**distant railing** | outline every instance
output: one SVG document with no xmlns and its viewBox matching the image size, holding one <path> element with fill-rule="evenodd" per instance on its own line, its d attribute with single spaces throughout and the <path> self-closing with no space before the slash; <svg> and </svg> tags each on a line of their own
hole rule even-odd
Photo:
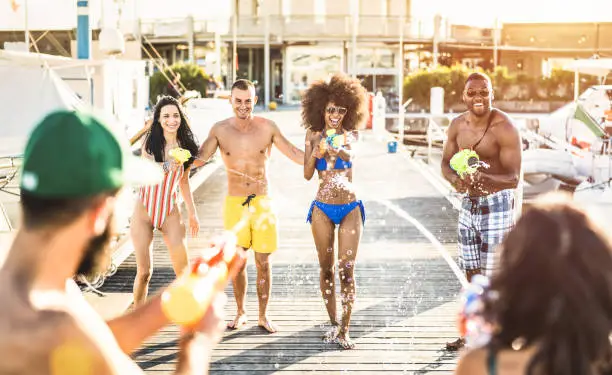
<svg viewBox="0 0 612 375">
<path fill-rule="evenodd" d="M 286 39 L 300 39 L 305 40 L 313 37 L 332 38 L 350 38 L 353 33 L 353 20 L 351 15 L 320 15 L 309 14 L 305 15 L 267 15 L 268 29 L 271 36 L 279 40 Z M 395 16 L 362 15 L 358 17 L 356 33 L 359 38 L 385 38 L 394 39 L 399 37 L 402 32 L 405 39 L 433 39 L 433 19 L 406 18 Z M 158 19 L 140 20 L 141 34 L 156 37 L 187 37 L 191 31 L 198 36 L 212 36 L 218 24 L 214 21 L 194 19 L 192 30 L 189 24 L 191 18 L 186 17 L 177 19 Z M 266 16 L 238 16 L 237 23 L 237 38 L 263 38 L 266 31 Z M 449 27 L 444 19 L 439 31 L 440 41 L 451 38 Z M 231 35 L 232 18 L 223 21 L 221 34 L 227 36 Z"/>
</svg>

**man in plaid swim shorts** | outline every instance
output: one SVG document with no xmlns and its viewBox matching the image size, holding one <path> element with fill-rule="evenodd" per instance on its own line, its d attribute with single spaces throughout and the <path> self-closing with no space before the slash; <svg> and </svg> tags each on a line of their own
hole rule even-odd
<svg viewBox="0 0 612 375">
<path fill-rule="evenodd" d="M 497 248 L 514 224 L 514 190 L 518 185 L 521 166 L 522 143 L 519 133 L 507 114 L 492 107 L 493 89 L 489 77 L 481 73 L 472 73 L 466 81 L 463 93 L 463 100 L 468 110 L 455 118 L 451 123 L 448 130 L 448 138 L 444 145 L 443 155 L 441 168 L 443 175 L 459 193 L 464 193 L 459 218 L 458 230 L 459 266 L 465 271 L 468 282 L 476 274 L 492 275 L 496 267 Z M 480 167 L 473 173 L 460 176 L 450 165 L 451 158 L 457 153 L 464 150 L 475 152 L 480 160 Z M 461 339 L 447 344 L 447 350 L 457 350 L 463 346 L 465 340 Z"/>
</svg>

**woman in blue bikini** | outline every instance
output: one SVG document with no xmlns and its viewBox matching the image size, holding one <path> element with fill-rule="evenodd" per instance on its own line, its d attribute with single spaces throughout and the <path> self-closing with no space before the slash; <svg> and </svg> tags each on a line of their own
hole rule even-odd
<svg viewBox="0 0 612 375">
<path fill-rule="evenodd" d="M 355 299 L 355 285 L 354 274 L 355 262 L 365 216 L 364 207 L 361 201 L 357 200 L 352 185 L 352 159 L 351 142 L 357 139 L 356 129 L 367 119 L 366 92 L 358 81 L 342 75 L 335 75 L 328 81 L 320 81 L 311 85 L 304 94 L 302 102 L 302 119 L 307 130 L 305 150 L 304 177 L 309 181 L 317 169 L 320 183 L 316 197 L 311 206 L 306 220 L 310 222 L 320 265 L 320 288 L 331 323 L 333 328 L 324 336 L 327 341 L 335 341 L 344 349 L 351 349 L 355 346 L 349 335 L 349 326 L 352 309 Z M 335 259 L 334 242 L 338 226 L 338 270 L 341 289 L 342 315 L 339 323 L 336 312 L 335 279 Z"/>
</svg>

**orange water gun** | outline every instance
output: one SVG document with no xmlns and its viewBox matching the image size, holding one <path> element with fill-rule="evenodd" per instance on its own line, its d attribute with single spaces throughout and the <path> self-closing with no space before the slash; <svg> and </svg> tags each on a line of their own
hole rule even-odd
<svg viewBox="0 0 612 375">
<path fill-rule="evenodd" d="M 163 293 L 161 299 L 161 307 L 167 318 L 174 323 L 185 326 L 195 325 L 204 315 L 208 309 L 216 293 L 224 290 L 229 280 L 230 270 L 238 263 L 242 263 L 245 259 L 236 251 L 236 238 L 234 234 L 229 233 L 221 239 L 219 244 L 213 245 L 208 254 L 197 258 L 190 269 L 172 283 Z"/>
</svg>

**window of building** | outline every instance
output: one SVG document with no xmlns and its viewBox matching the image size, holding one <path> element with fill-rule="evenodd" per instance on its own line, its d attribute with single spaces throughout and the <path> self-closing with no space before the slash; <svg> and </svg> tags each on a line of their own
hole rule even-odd
<svg viewBox="0 0 612 375">
<path fill-rule="evenodd" d="M 315 22 L 318 23 L 323 23 L 325 22 L 326 10 L 326 0 L 314 0 L 314 4 Z"/>
<path fill-rule="evenodd" d="M 550 78 L 552 71 L 552 66 L 549 61 L 548 59 L 543 59 L 541 65 L 541 72 L 542 76 Z"/>
</svg>

